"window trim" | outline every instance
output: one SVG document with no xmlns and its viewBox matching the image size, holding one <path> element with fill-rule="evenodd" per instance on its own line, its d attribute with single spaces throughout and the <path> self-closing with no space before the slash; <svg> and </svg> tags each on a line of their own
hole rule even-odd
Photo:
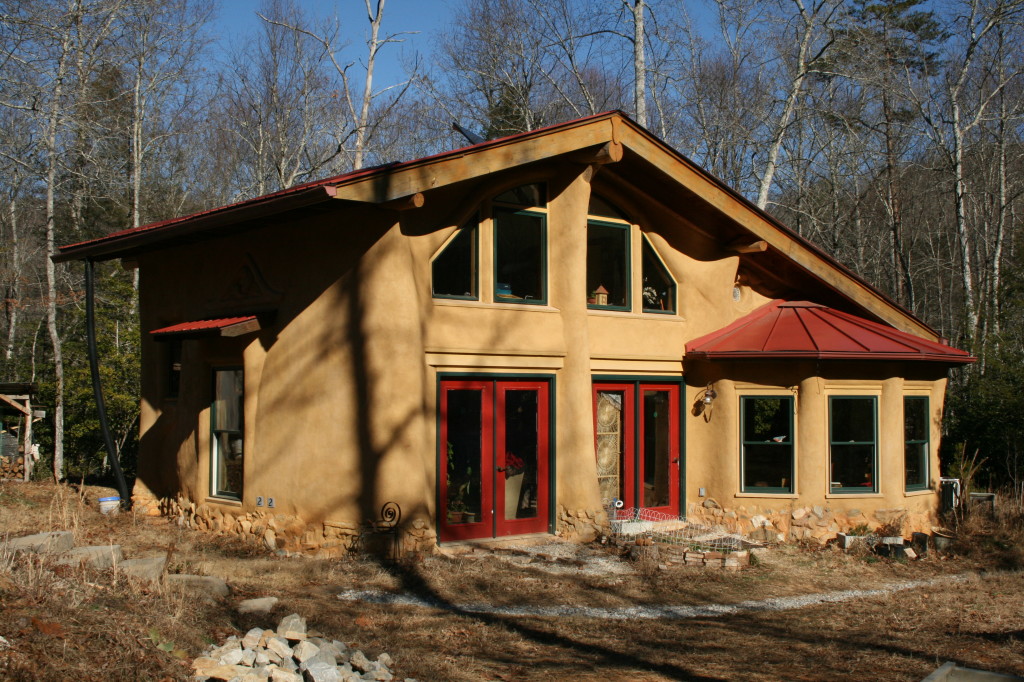
<svg viewBox="0 0 1024 682">
<path fill-rule="evenodd" d="M 546 306 L 548 302 L 549 288 L 548 275 L 549 271 L 548 262 L 548 227 L 547 212 L 534 209 L 515 208 L 508 205 L 494 204 L 490 212 L 492 251 L 492 289 L 491 294 L 493 302 L 504 305 L 511 304 L 536 306 L 541 305 Z M 499 264 L 498 251 L 499 247 L 497 214 L 503 212 L 514 215 L 525 215 L 540 219 L 541 225 L 540 281 L 542 289 L 542 295 L 536 299 L 519 299 L 509 300 L 499 298 L 497 289 L 499 278 L 498 270 Z"/>
<path fill-rule="evenodd" d="M 213 367 L 211 373 L 211 391 L 209 425 L 208 431 L 210 440 L 210 465 L 209 496 L 220 500 L 241 501 L 244 493 L 245 457 L 245 371 L 243 365 L 225 365 Z M 230 372 L 237 371 L 242 372 L 242 403 L 239 416 L 240 422 L 238 433 L 241 433 L 243 445 L 242 450 L 242 490 L 237 492 L 221 490 L 219 478 L 217 473 L 219 457 L 217 433 L 222 432 L 234 433 L 236 430 L 216 428 L 217 422 L 216 408 L 217 398 L 217 372 Z"/>
<path fill-rule="evenodd" d="M 590 310 L 603 310 L 610 311 L 631 312 L 632 308 L 633 269 L 632 264 L 632 225 L 625 222 L 614 222 L 614 219 L 598 219 L 587 216 L 587 243 L 589 251 L 589 228 L 594 225 L 622 230 L 625 234 L 625 251 L 624 258 L 625 274 L 624 278 L 625 284 L 624 305 L 600 305 L 588 302 L 586 307 Z M 592 292 L 587 292 L 588 299 Z M 589 271 L 586 276 L 589 280 Z"/>
<path fill-rule="evenodd" d="M 911 492 L 926 491 L 930 489 L 930 449 L 931 436 L 930 432 L 931 426 L 930 421 L 930 397 L 926 395 L 903 395 L 903 405 L 904 477 L 904 492 Z M 908 401 L 924 401 L 924 432 L 925 438 L 921 440 L 911 440 L 907 438 L 906 429 L 906 409 Z M 920 465 L 923 479 L 922 483 L 908 484 L 907 479 L 906 456 L 906 448 L 910 445 L 924 446 L 920 450 Z"/>
<path fill-rule="evenodd" d="M 879 400 L 877 395 L 852 394 L 828 395 L 828 398 L 828 474 L 827 481 L 829 494 L 840 495 L 864 495 L 879 494 L 879 446 L 878 439 L 879 421 L 878 404 Z M 871 445 L 873 450 L 872 463 L 872 485 L 849 487 L 832 486 L 833 454 L 834 445 Z M 852 399 L 870 400 L 872 404 L 873 428 L 873 438 L 872 442 L 864 441 L 849 441 L 837 442 L 833 441 L 833 431 L 834 401 Z"/>
<path fill-rule="evenodd" d="M 795 416 L 796 402 L 794 396 L 778 394 L 745 394 L 740 396 L 740 492 L 747 495 L 793 495 L 796 490 L 795 482 L 797 449 L 796 445 L 795 422 Z M 748 441 L 745 437 L 747 401 L 760 399 L 783 400 L 789 403 L 788 417 L 790 434 L 788 444 L 790 451 L 790 465 L 789 486 L 785 487 L 758 487 L 748 488 L 745 483 L 746 457 L 746 449 L 748 445 L 766 445 L 761 441 Z M 777 443 L 773 445 L 783 445 L 783 443 Z"/>
</svg>

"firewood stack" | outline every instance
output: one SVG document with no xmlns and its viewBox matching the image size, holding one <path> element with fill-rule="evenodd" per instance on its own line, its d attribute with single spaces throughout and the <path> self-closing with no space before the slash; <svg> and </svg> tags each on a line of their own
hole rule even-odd
<svg viewBox="0 0 1024 682">
<path fill-rule="evenodd" d="M 24 457 L 19 455 L 15 457 L 0 456 L 0 480 L 22 480 L 24 477 Z"/>
</svg>

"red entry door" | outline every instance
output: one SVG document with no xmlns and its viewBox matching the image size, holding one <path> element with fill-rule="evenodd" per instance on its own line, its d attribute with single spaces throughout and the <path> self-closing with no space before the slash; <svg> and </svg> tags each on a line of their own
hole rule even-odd
<svg viewBox="0 0 1024 682">
<path fill-rule="evenodd" d="M 678 385 L 634 382 L 594 384 L 595 439 L 597 456 L 599 486 L 604 500 L 620 499 L 625 507 L 642 507 L 675 516 L 679 514 L 680 446 L 680 394 Z"/>
<path fill-rule="evenodd" d="M 549 458 L 549 385 L 545 380 L 442 380 L 440 402 L 440 528 L 442 541 L 504 536 L 546 531 L 548 526 Z"/>
</svg>

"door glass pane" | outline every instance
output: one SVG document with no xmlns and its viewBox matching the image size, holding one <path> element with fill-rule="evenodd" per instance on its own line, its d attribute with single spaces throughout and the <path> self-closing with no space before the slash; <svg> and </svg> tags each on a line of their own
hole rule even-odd
<svg viewBox="0 0 1024 682">
<path fill-rule="evenodd" d="M 446 508 L 448 523 L 464 523 L 475 522 L 479 517 L 481 509 L 482 404 L 482 390 L 459 390 L 447 391 L 447 493 Z"/>
<path fill-rule="evenodd" d="M 499 478 L 499 483 L 504 482 L 505 511 L 505 520 L 537 517 L 538 466 L 538 396 L 536 390 L 507 390 L 505 394 L 505 420 L 504 471 Z"/>
<path fill-rule="evenodd" d="M 643 391 L 643 506 L 646 508 L 668 506 L 670 502 L 669 495 L 670 429 L 669 394 L 665 391 Z"/>
<path fill-rule="evenodd" d="M 621 391 L 599 391 L 597 399 L 597 464 L 599 485 L 602 500 L 624 499 L 622 487 L 622 465 L 625 443 L 625 429 L 623 407 L 625 394 Z"/>
</svg>

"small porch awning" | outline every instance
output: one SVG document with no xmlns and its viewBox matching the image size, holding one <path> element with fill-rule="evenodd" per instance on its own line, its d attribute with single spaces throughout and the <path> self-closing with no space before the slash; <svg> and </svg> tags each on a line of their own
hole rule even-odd
<svg viewBox="0 0 1024 682">
<path fill-rule="evenodd" d="M 922 361 L 950 364 L 964 364 L 976 361 L 969 353 L 941 343 L 933 342 L 888 326 L 807 301 L 791 302 L 776 300 L 725 327 L 686 344 L 686 358 L 694 360 L 781 359 Z"/>
<path fill-rule="evenodd" d="M 156 340 L 191 338 L 210 336 L 234 337 L 259 331 L 261 327 L 257 315 L 247 315 L 234 317 L 189 321 L 153 330 L 149 332 Z"/>
</svg>

